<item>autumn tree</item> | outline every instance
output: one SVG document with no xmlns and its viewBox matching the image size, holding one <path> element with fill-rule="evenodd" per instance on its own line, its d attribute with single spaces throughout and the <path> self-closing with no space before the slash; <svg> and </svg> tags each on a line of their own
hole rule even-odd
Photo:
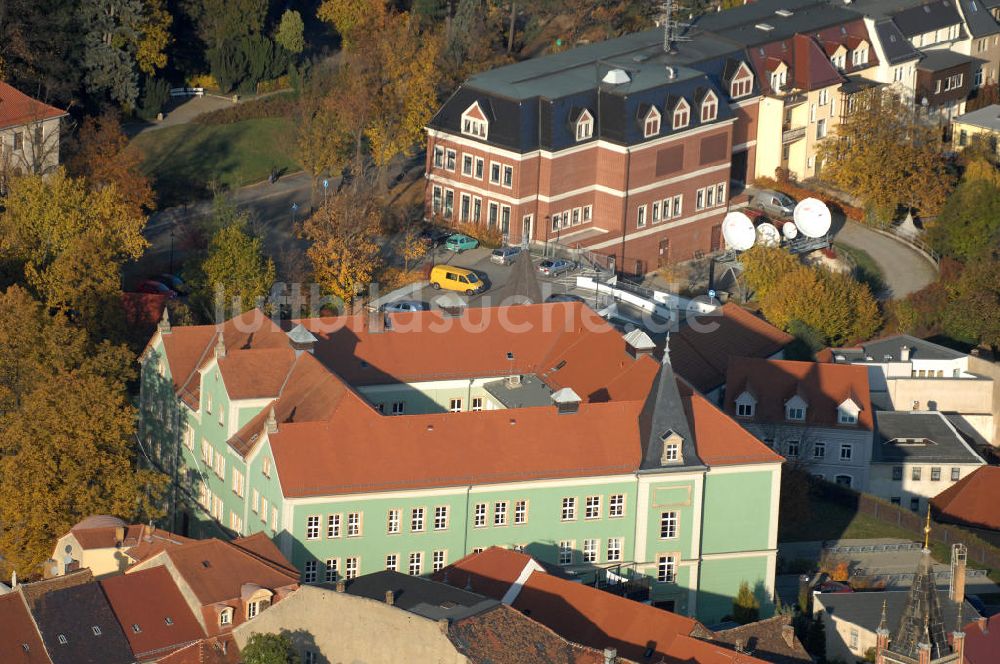
<svg viewBox="0 0 1000 664">
<path fill-rule="evenodd" d="M 381 265 L 381 249 L 378 241 L 383 225 L 383 213 L 371 198 L 354 189 L 348 189 L 336 194 L 302 225 L 301 235 L 312 243 L 307 252 L 317 281 L 327 291 L 349 305 L 353 303 L 356 297 L 372 283 Z"/>
<path fill-rule="evenodd" d="M 951 256 L 963 261 L 969 261 L 1000 247 L 1000 185 L 982 176 L 971 180 L 967 179 L 958 186 L 945 205 L 941 214 L 928 229 L 928 238 L 936 250 L 942 254 Z"/>
<path fill-rule="evenodd" d="M 301 15 L 298 11 L 288 9 L 283 13 L 277 30 L 275 36 L 275 41 L 290 53 L 299 54 L 305 49 L 304 29 L 304 24 Z"/>
<path fill-rule="evenodd" d="M 317 16 L 322 20 L 332 25 L 342 37 L 342 44 L 345 50 L 353 48 L 356 35 L 360 35 L 368 26 L 380 23 L 386 15 L 386 0 L 323 0 L 317 12 Z"/>
<path fill-rule="evenodd" d="M 299 161 L 303 167 L 315 180 L 324 173 L 335 175 L 342 169 L 348 160 L 355 143 L 355 138 L 344 121 L 350 119 L 343 111 L 345 97 L 338 93 L 319 93 L 307 92 L 300 100 L 296 123 L 297 141 Z M 360 153 L 360 145 L 356 148 Z"/>
<path fill-rule="evenodd" d="M 737 595 L 733 602 L 733 619 L 740 624 L 747 624 L 758 620 L 760 603 L 750 587 L 748 581 L 741 581 Z"/>
<path fill-rule="evenodd" d="M 143 212 L 155 208 L 155 197 L 151 183 L 141 170 L 141 153 L 134 149 L 127 149 L 129 141 L 122 130 L 118 115 L 110 112 L 97 117 L 87 117 L 79 128 L 74 155 L 67 161 L 67 168 L 73 176 L 83 178 L 91 189 L 102 189 L 113 184 L 134 215 L 141 216 Z"/>
<path fill-rule="evenodd" d="M 954 183 L 944 160 L 939 128 L 923 120 L 899 97 L 888 91 L 875 89 L 853 96 L 846 119 L 819 146 L 818 157 L 823 161 L 823 176 L 842 189 L 864 200 L 867 208 L 883 220 L 892 218 L 898 206 L 916 209 L 925 217 L 934 216 L 940 211 Z"/>
<path fill-rule="evenodd" d="M 757 244 L 740 255 L 740 261 L 743 266 L 743 277 L 750 289 L 758 298 L 766 296 L 772 291 L 783 276 L 797 268 L 801 263 L 796 256 L 785 250 L 778 247 L 771 247 L 761 244 Z"/>
<path fill-rule="evenodd" d="M 957 278 L 944 284 L 949 297 L 942 313 L 944 331 L 954 338 L 989 346 L 995 351 L 1000 350 L 1000 253 L 984 256 L 966 265 Z"/>
</svg>

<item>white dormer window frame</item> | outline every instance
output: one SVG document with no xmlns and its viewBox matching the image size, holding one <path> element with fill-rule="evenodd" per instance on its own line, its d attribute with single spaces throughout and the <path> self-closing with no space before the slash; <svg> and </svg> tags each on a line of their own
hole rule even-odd
<svg viewBox="0 0 1000 664">
<path fill-rule="evenodd" d="M 672 430 L 669 430 L 660 435 L 663 444 L 663 448 L 661 454 L 661 466 L 675 465 L 683 463 L 683 456 L 682 447 L 684 438 Z"/>
<path fill-rule="evenodd" d="M 785 402 L 785 416 L 788 421 L 804 421 L 806 416 L 808 405 L 804 399 L 797 394 Z"/>
<path fill-rule="evenodd" d="M 851 399 L 847 399 L 838 406 L 837 410 L 838 414 L 838 424 L 847 425 L 857 425 L 861 408 Z"/>
<path fill-rule="evenodd" d="M 686 127 L 690 124 L 691 109 L 689 103 L 682 97 L 675 106 L 673 111 L 672 122 L 672 126 L 674 130 L 682 129 Z"/>
<path fill-rule="evenodd" d="M 867 65 L 869 61 L 869 46 L 867 42 L 861 42 L 852 52 L 852 66 L 856 67 L 860 66 Z"/>
<path fill-rule="evenodd" d="M 591 138 L 593 135 L 594 121 L 593 117 L 588 110 L 584 109 L 577 120 L 575 129 L 576 141 L 582 141 Z"/>
<path fill-rule="evenodd" d="M 736 417 L 749 418 L 754 416 L 756 404 L 756 399 L 747 392 L 745 391 L 736 398 Z"/>
<path fill-rule="evenodd" d="M 770 73 L 770 86 L 774 92 L 782 92 L 787 82 L 787 66 L 782 63 L 779 68 Z"/>
<path fill-rule="evenodd" d="M 714 92 L 709 91 L 706 95 L 701 104 L 700 114 L 702 123 L 714 121 L 718 115 L 718 99 Z"/>
<path fill-rule="evenodd" d="M 652 106 L 645 116 L 643 121 L 644 135 L 645 138 L 650 138 L 659 135 L 660 131 L 661 118 L 661 114 L 655 106 Z"/>
<path fill-rule="evenodd" d="M 746 63 L 741 63 L 732 79 L 730 83 L 730 98 L 735 99 L 747 96 L 752 92 L 754 79 L 752 71 L 747 67 Z"/>
<path fill-rule="evenodd" d="M 461 117 L 461 133 L 467 135 L 485 140 L 488 138 L 489 122 L 485 119 L 486 115 L 477 101 L 464 111 Z M 476 111 L 480 117 L 476 117 L 472 112 Z"/>
<path fill-rule="evenodd" d="M 230 606 L 221 610 L 219 614 L 219 626 L 228 626 L 232 624 L 233 618 L 233 610 Z"/>
</svg>

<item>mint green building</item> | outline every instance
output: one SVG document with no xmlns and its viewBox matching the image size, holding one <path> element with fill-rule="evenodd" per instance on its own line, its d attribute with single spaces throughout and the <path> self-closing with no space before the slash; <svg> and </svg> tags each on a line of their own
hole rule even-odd
<svg viewBox="0 0 1000 664">
<path fill-rule="evenodd" d="M 142 355 L 142 435 L 157 464 L 173 478 L 169 528 L 191 536 L 249 535 L 263 530 L 302 572 L 304 582 L 324 582 L 386 569 L 424 575 L 490 545 L 520 548 L 589 582 L 611 583 L 625 579 L 648 589 L 648 601 L 713 623 L 729 613 L 741 581 L 756 589 L 766 616 L 773 596 L 781 458 L 676 377 L 669 363 L 655 360 L 651 340 L 636 331 L 624 337 L 582 304 L 559 303 L 466 311 L 456 318 L 433 312 L 395 315 L 390 327 L 361 316 L 302 320 L 279 326 L 255 310 L 218 326 L 173 327 L 165 319 Z"/>
</svg>

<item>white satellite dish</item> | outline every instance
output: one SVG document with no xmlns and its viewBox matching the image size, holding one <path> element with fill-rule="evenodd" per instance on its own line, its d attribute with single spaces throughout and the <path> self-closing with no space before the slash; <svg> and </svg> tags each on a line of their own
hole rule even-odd
<svg viewBox="0 0 1000 664">
<path fill-rule="evenodd" d="M 831 225 L 831 214 L 825 203 L 815 198 L 806 198 L 797 204 L 793 212 L 793 217 L 795 225 L 804 236 L 811 238 L 821 238 L 827 234 Z"/>
<path fill-rule="evenodd" d="M 722 225 L 722 233 L 728 248 L 740 251 L 744 251 L 751 248 L 755 244 L 757 236 L 752 222 L 748 216 L 741 212 L 729 212 L 724 218 Z"/>
<path fill-rule="evenodd" d="M 780 245 L 781 234 L 773 224 L 765 222 L 758 225 L 756 229 L 757 241 L 764 246 L 773 247 Z"/>
<path fill-rule="evenodd" d="M 790 222 L 785 222 L 782 226 L 782 232 L 785 238 L 789 240 L 796 238 L 798 234 L 798 229 L 794 223 L 789 221 Z"/>
</svg>

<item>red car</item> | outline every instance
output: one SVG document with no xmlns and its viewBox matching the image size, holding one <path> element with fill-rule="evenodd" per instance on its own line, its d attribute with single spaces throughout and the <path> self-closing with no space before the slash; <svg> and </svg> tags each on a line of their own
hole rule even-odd
<svg viewBox="0 0 1000 664">
<path fill-rule="evenodd" d="M 138 285 L 136 291 L 142 293 L 166 295 L 169 299 L 173 299 L 177 297 L 177 293 L 166 285 L 158 281 L 152 280 L 145 280 Z"/>
</svg>

